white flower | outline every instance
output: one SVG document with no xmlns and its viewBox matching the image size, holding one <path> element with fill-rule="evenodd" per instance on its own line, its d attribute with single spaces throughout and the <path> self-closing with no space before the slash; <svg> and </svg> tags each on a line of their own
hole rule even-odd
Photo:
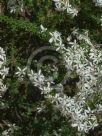
<svg viewBox="0 0 102 136">
<path fill-rule="evenodd" d="M 61 34 L 57 31 L 53 31 L 55 32 L 50 33 L 51 37 L 49 41 L 51 43 L 55 42 L 54 43 L 55 48 L 56 46 L 56 51 L 60 51 L 58 50 L 62 51 L 66 49 L 64 44 L 62 42 Z"/>
<path fill-rule="evenodd" d="M 77 16 L 78 12 L 78 10 L 70 5 L 68 5 L 67 7 L 66 5 L 67 13 L 72 14 L 73 18 L 75 16 Z"/>
<path fill-rule="evenodd" d="M 16 12 L 16 8 L 15 7 L 11 7 L 10 12 L 11 13 L 15 13 Z"/>
<path fill-rule="evenodd" d="M 73 7 L 72 6 L 69 2 L 69 0 L 53 0 L 55 3 L 56 8 L 58 11 L 62 11 L 67 10 L 67 13 L 71 14 L 73 17 L 77 15 L 78 14 L 78 10 Z"/>
<path fill-rule="evenodd" d="M 2 76 L 3 80 L 8 73 L 9 71 L 9 68 L 7 68 L 4 66 L 0 71 L 0 75 Z"/>
<path fill-rule="evenodd" d="M 63 50 L 65 49 L 65 45 L 63 44 L 57 44 L 55 45 L 56 47 L 56 51 Z"/>
<path fill-rule="evenodd" d="M 76 40 L 73 41 L 75 42 L 69 42 L 70 45 L 77 46 L 78 45 Z"/>
<path fill-rule="evenodd" d="M 53 42 L 56 43 L 58 42 L 56 41 L 61 42 L 61 36 L 60 38 L 61 34 L 57 31 L 53 31 L 55 32 L 50 32 L 51 37 L 49 41 L 51 43 Z"/>
<path fill-rule="evenodd" d="M 6 85 L 2 85 L 1 87 L 0 85 L 0 92 L 5 92 L 7 89 Z"/>
<path fill-rule="evenodd" d="M 96 107 L 96 111 L 102 112 L 102 105 L 101 104 L 97 104 Z"/>
<path fill-rule="evenodd" d="M 92 45 L 90 38 L 88 36 L 81 34 L 80 34 L 78 38 L 80 40 L 84 40 L 84 41 L 88 43 L 86 44 Z"/>
<path fill-rule="evenodd" d="M 8 130 L 4 130 L 2 133 L 2 136 L 9 136 L 9 134 Z"/>
<path fill-rule="evenodd" d="M 40 107 L 37 107 L 37 112 L 38 114 L 44 111 L 45 109 L 45 107 L 42 103 Z"/>
<path fill-rule="evenodd" d="M 3 96 L 7 89 L 6 85 L 4 85 L 1 81 L 0 84 L 0 96 L 2 99 L 2 95 Z"/>
<path fill-rule="evenodd" d="M 46 86 L 43 87 L 43 90 L 42 94 L 46 94 L 51 92 L 53 89 L 51 86 L 52 85 L 48 82 Z"/>
<path fill-rule="evenodd" d="M 21 7 L 20 9 L 22 13 L 24 10 L 24 4 L 22 2 Z"/>
<path fill-rule="evenodd" d="M 18 129 L 17 125 L 16 127 L 15 124 L 9 124 L 6 122 L 9 128 L 6 130 L 2 132 L 2 136 L 11 136 L 9 135 L 14 134 L 14 130 L 18 130 Z"/>
<path fill-rule="evenodd" d="M 41 70 L 39 70 L 38 73 L 35 73 L 35 80 L 38 80 L 36 79 L 40 80 L 44 80 L 44 76 L 41 72 Z"/>
<path fill-rule="evenodd" d="M 39 87 L 42 91 L 43 89 L 45 78 L 44 76 L 41 72 L 41 70 L 38 71 L 38 73 L 34 73 L 32 69 L 30 74 L 28 74 L 28 75 L 30 79 L 34 85 L 35 86 Z"/>
<path fill-rule="evenodd" d="M 55 4 L 57 10 L 62 10 L 62 11 L 66 9 L 65 6 L 65 1 L 63 0 L 52 0 L 56 3 Z"/>
<path fill-rule="evenodd" d="M 17 67 L 18 70 L 15 74 L 18 78 L 22 79 L 26 74 L 27 67 L 26 67 L 23 69 L 22 69 L 19 67 Z"/>
<path fill-rule="evenodd" d="M 98 126 L 97 120 L 96 120 L 92 122 L 91 121 L 87 122 L 89 123 L 89 129 L 93 129 Z"/>
<path fill-rule="evenodd" d="M 47 28 L 45 28 L 41 23 L 40 27 L 41 29 L 41 33 L 45 32 L 46 30 L 47 32 Z"/>
</svg>

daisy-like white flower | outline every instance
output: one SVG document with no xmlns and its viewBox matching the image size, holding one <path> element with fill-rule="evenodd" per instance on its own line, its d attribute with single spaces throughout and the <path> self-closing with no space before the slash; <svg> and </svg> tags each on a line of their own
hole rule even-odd
<svg viewBox="0 0 102 136">
<path fill-rule="evenodd" d="M 87 44 L 92 45 L 90 38 L 88 36 L 81 34 L 80 34 L 78 38 L 80 40 L 84 40 Z"/>
<path fill-rule="evenodd" d="M 67 5 L 66 6 L 67 13 L 71 14 L 74 18 L 75 15 L 76 17 L 78 13 L 78 10 L 76 8 L 72 7 L 73 6 L 69 4 Z"/>
<path fill-rule="evenodd" d="M 39 87 L 39 89 L 43 90 L 44 83 L 45 79 L 44 75 L 41 73 L 41 70 L 38 71 L 38 73 L 35 73 L 32 69 L 31 71 L 28 75 L 30 79 L 34 85 L 35 86 Z"/>
<path fill-rule="evenodd" d="M 40 27 L 41 29 L 41 33 L 45 32 L 46 30 L 47 32 L 47 28 L 45 28 L 41 23 Z"/>
<path fill-rule="evenodd" d="M 43 89 L 42 94 L 46 94 L 51 92 L 53 89 L 51 86 L 52 85 L 48 82 L 46 86 L 43 87 Z"/>
<path fill-rule="evenodd" d="M 57 31 L 53 31 L 55 32 L 50 32 L 51 37 L 49 41 L 49 43 L 53 43 L 52 42 L 56 43 L 57 41 L 60 42 L 61 42 L 61 36 L 60 38 L 61 34 Z"/>
<path fill-rule="evenodd" d="M 53 0 L 55 3 L 56 9 L 60 11 L 64 11 L 66 9 L 65 6 L 65 1 L 63 0 Z"/>
<path fill-rule="evenodd" d="M 65 46 L 62 42 L 61 34 L 57 31 L 53 31 L 55 32 L 50 33 L 51 37 L 49 41 L 50 43 L 54 43 L 55 47 L 56 47 L 56 51 L 60 51 L 58 50 L 63 51 L 65 48 Z"/>
<path fill-rule="evenodd" d="M 14 74 L 21 80 L 23 80 L 23 79 L 26 74 L 27 67 L 26 67 L 23 69 L 22 69 L 19 67 L 17 67 L 18 71 Z"/>
<path fill-rule="evenodd" d="M 56 44 L 56 51 L 63 50 L 65 49 L 65 45 L 63 44 Z"/>
<path fill-rule="evenodd" d="M 2 76 L 3 80 L 8 73 L 9 71 L 9 68 L 7 68 L 4 66 L 0 71 L 0 75 Z"/>
</svg>

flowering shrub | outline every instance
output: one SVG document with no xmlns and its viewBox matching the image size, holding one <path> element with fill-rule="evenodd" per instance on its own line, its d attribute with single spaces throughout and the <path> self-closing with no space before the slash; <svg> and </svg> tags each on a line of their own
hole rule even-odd
<svg viewBox="0 0 102 136">
<path fill-rule="evenodd" d="M 74 29 L 76 30 L 73 30 L 70 36 L 68 36 L 67 40 L 67 47 L 63 44 L 61 36 L 61 34 L 57 31 L 50 33 L 51 37 L 49 41 L 50 43 L 54 43 L 55 48 L 56 46 L 56 51 L 58 51 L 62 54 L 63 58 L 64 63 L 65 61 L 65 66 L 67 70 L 67 74 L 70 78 L 74 78 L 77 76 L 79 77 L 79 81 L 77 84 L 78 93 L 73 97 L 67 96 L 63 93 L 63 90 L 62 90 L 54 95 L 51 95 L 51 91 L 52 91 L 57 88 L 51 86 L 51 84 L 55 84 L 52 76 L 52 81 L 48 79 L 42 74 L 41 70 L 36 73 L 31 70 L 31 73 L 29 74 L 28 75 L 33 84 L 39 88 L 42 91 L 41 94 L 44 94 L 46 98 L 51 99 L 52 103 L 55 103 L 57 108 L 61 110 L 62 115 L 63 115 L 68 118 L 71 117 L 72 123 L 72 127 L 78 127 L 78 130 L 81 131 L 87 132 L 91 129 L 94 129 L 94 127 L 98 126 L 97 117 L 95 114 L 97 105 L 98 105 L 102 106 L 99 102 L 98 104 L 94 103 L 94 108 L 96 109 L 91 109 L 90 106 L 91 103 L 90 98 L 94 101 L 94 95 L 102 91 L 101 81 L 102 77 L 102 66 L 100 65 L 102 62 L 102 51 L 99 51 L 92 43 L 88 36 L 88 32 L 84 30 L 84 34 L 80 34 L 79 29 Z M 90 103 L 88 106 L 88 101 L 90 101 Z M 73 36 L 75 39 L 72 40 Z M 71 45 L 71 47 L 68 46 L 69 45 Z M 97 113 L 98 115 L 98 111 L 97 109 Z"/>
<path fill-rule="evenodd" d="M 57 37 L 55 41 L 54 42 L 55 46 L 59 47 L 62 45 L 63 48 L 56 48 L 57 51 L 59 49 L 60 52 L 63 53 L 65 64 L 66 67 L 68 72 L 69 77 L 73 76 L 74 72 L 76 77 L 77 75 L 79 78 L 79 82 L 77 83 L 77 87 L 79 91 L 73 98 L 65 96 L 65 95 L 61 97 L 60 94 L 56 94 L 54 98 L 58 108 L 60 108 L 63 115 L 67 117 L 70 115 L 72 119 L 72 126 L 75 127 L 77 126 L 79 131 L 83 131 L 87 132 L 89 129 L 93 129 L 94 127 L 98 125 L 97 122 L 94 112 L 94 110 L 91 110 L 88 105 L 87 103 L 89 98 L 90 101 L 90 96 L 92 97 L 94 93 L 98 92 L 96 91 L 101 91 L 102 87 L 100 85 L 101 73 L 102 67 L 100 66 L 102 59 L 102 52 L 97 50 L 92 44 L 88 36 L 88 34 L 86 31 L 84 36 L 84 34 L 80 34 L 79 35 L 78 30 L 74 30 L 70 36 L 68 38 L 68 45 L 70 45 L 72 46 L 67 48 L 63 46 L 61 38 L 60 36 L 60 38 Z M 86 42 L 86 46 L 84 45 L 83 47 L 83 43 L 80 46 L 81 42 Z M 75 41 L 71 41 L 72 36 L 73 37 L 75 37 Z M 57 42 L 59 38 L 59 42 Z"/>
<path fill-rule="evenodd" d="M 55 4 L 57 10 L 62 10 L 62 11 L 66 10 L 67 12 L 68 13 L 73 15 L 71 16 L 77 16 L 78 10 L 72 6 L 69 2 L 69 0 L 54 0 Z"/>
<path fill-rule="evenodd" d="M 44 1 L 36 0 L 22 0 L 18 1 L 14 0 L 0 1 L 0 25 L 2 26 L 0 30 L 0 41 L 1 45 L 0 50 L 0 134 L 3 136 L 27 136 L 70 136 L 95 136 L 102 135 L 102 59 L 102 48 L 101 50 L 102 40 L 101 35 L 102 35 L 100 22 L 101 10 L 101 0 L 92 1 L 82 0 L 42 0 Z"/>
</svg>

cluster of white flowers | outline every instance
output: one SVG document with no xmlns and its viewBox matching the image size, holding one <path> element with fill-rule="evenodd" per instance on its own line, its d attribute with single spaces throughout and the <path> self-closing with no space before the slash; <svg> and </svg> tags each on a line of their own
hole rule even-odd
<svg viewBox="0 0 102 136">
<path fill-rule="evenodd" d="M 51 87 L 51 84 L 53 84 L 53 82 L 52 78 L 49 77 L 48 79 L 42 74 L 41 70 L 37 71 L 39 72 L 37 73 L 32 70 L 31 70 L 29 74 L 28 73 L 29 78 L 34 85 L 34 86 L 38 87 L 41 91 L 42 94 L 46 94 L 50 93 L 53 89 L 53 87 Z"/>
<path fill-rule="evenodd" d="M 20 80 L 23 80 L 24 77 L 27 73 L 29 78 L 35 87 L 37 87 L 41 90 L 41 94 L 44 94 L 54 105 L 54 106 L 60 110 L 62 115 L 69 119 L 69 116 L 71 119 L 72 127 L 77 127 L 78 131 L 82 132 L 83 131 L 87 133 L 90 129 L 94 129 L 94 127 L 98 126 L 97 116 L 96 118 L 95 112 L 102 112 L 102 106 L 101 102 L 93 106 L 97 108 L 96 109 L 92 109 L 88 103 L 88 100 L 90 100 L 90 96 L 92 97 L 96 92 L 101 91 L 102 94 L 102 85 L 100 85 L 100 78 L 102 81 L 102 51 L 97 49 L 97 47 L 93 45 L 88 35 L 88 31 L 84 30 L 80 31 L 81 30 L 73 28 L 72 34 L 68 36 L 67 41 L 67 45 L 63 44 L 63 41 L 61 37 L 61 33 L 57 31 L 51 32 L 48 34 L 52 37 L 48 40 L 50 44 L 51 42 L 56 49 L 56 51 L 60 52 L 63 58 L 64 63 L 67 70 L 68 75 L 72 78 L 78 76 L 80 81 L 76 83 L 78 89 L 78 93 L 74 96 L 72 97 L 68 96 L 61 90 L 63 90 L 63 86 L 64 85 L 60 84 L 55 87 L 54 79 L 50 76 L 49 78 L 44 76 L 41 70 L 40 69 L 37 73 L 32 70 L 30 70 L 28 74 L 27 72 L 27 68 L 22 69 L 18 67 L 18 72 L 15 73 Z M 3 81 L 8 73 L 9 69 L 5 67 L 6 57 L 5 52 L 1 47 L 0 49 L 0 77 L 1 75 L 0 82 L 0 98 L 4 94 L 7 89 L 6 85 L 3 84 Z M 78 15 L 78 10 L 71 5 L 69 1 L 70 0 L 53 0 L 55 3 L 56 9 L 64 11 L 65 10 L 74 17 Z M 94 0 L 96 6 L 102 6 L 102 0 Z M 41 33 L 45 32 L 48 28 L 44 28 L 41 24 L 40 29 L 41 27 Z M 61 91 L 55 92 L 55 94 L 51 95 L 51 91 L 55 89 L 57 90 L 60 88 Z M 11 7 L 11 11 L 9 12 L 16 12 L 16 8 L 12 6 Z M 8 131 L 4 131 L 2 135 L 8 135 Z M 21 4 L 21 12 L 23 9 L 23 4 Z M 38 108 L 38 112 L 39 112 L 43 109 Z"/>
<path fill-rule="evenodd" d="M 102 8 L 102 0 L 93 0 L 93 1 L 95 4 L 95 6 Z M 102 15 L 100 20 L 101 22 L 101 27 L 102 25 Z"/>
<path fill-rule="evenodd" d="M 62 43 L 61 34 L 57 31 L 53 31 L 55 32 L 50 32 L 51 39 L 50 37 L 49 43 L 53 43 L 54 41 L 54 43 L 57 48 L 56 49 L 57 51 L 62 49 L 63 51 L 64 47 L 64 44 Z"/>
<path fill-rule="evenodd" d="M 54 76 L 45 77 L 42 73 L 41 69 L 37 72 L 33 72 L 35 71 L 31 69 L 28 73 L 28 71 L 27 67 L 26 67 L 22 69 L 19 67 L 17 67 L 17 71 L 18 70 L 15 74 L 19 81 L 23 81 L 26 75 L 27 75 L 34 86 L 38 87 L 41 91 L 42 94 L 46 94 L 51 92 L 54 88 L 55 87 L 51 87 L 52 83 L 54 86 L 54 82 L 53 81 L 55 77 L 56 79 L 56 70 L 57 72 L 56 67 L 53 67 L 56 69 L 51 68 L 52 71 L 54 71 Z"/>
<path fill-rule="evenodd" d="M 23 12 L 24 10 L 24 4 L 23 0 L 18 0 L 20 1 L 12 0 L 14 1 L 10 0 L 9 0 L 7 5 L 8 7 L 9 10 L 10 8 L 10 13 L 15 13 L 19 11 Z"/>
<path fill-rule="evenodd" d="M 63 94 L 64 95 L 59 94 L 55 94 L 57 95 L 51 97 L 50 95 L 50 99 L 51 98 L 53 103 L 55 104 L 56 102 L 56 107 L 61 111 L 62 115 L 69 119 L 69 117 L 71 117 L 72 127 L 78 127 L 78 131 L 82 132 L 83 131 L 87 133 L 89 129 L 94 129 L 94 127 L 98 126 L 97 120 L 95 114 L 94 116 L 94 112 L 88 107 L 86 107 L 83 105 L 83 101 L 86 102 L 83 100 L 77 100 L 77 97 L 79 96 L 76 96 L 72 98 L 67 96 Z"/>
<path fill-rule="evenodd" d="M 10 127 L 2 132 L 2 136 L 9 136 L 14 135 L 14 131 L 19 129 L 18 128 L 15 124 L 9 124 L 11 123 L 7 124 L 7 126 Z"/>
<path fill-rule="evenodd" d="M 69 1 L 70 0 L 53 0 L 55 3 L 56 9 L 60 11 L 62 11 L 66 10 L 67 12 L 68 13 L 72 15 L 73 17 L 76 16 L 77 16 L 78 12 L 78 10 L 71 5 Z"/>
<path fill-rule="evenodd" d="M 72 126 L 75 127 L 77 126 L 79 131 L 89 132 L 88 131 L 89 129 L 93 129 L 94 127 L 98 125 L 96 117 L 94 113 L 87 104 L 86 101 L 88 101 L 88 97 L 95 92 L 102 90 L 101 85 L 98 91 L 97 88 L 99 82 L 100 77 L 102 80 L 102 66 L 100 65 L 102 62 L 102 51 L 100 51 L 94 46 L 93 46 L 91 41 L 89 37 L 88 36 L 88 32 L 86 31 L 85 30 L 84 34 L 77 32 L 79 31 L 78 29 L 74 29 L 72 33 L 67 39 L 68 43 L 71 47 L 65 47 L 63 43 L 62 42 L 61 34 L 60 33 L 56 31 L 49 34 L 52 36 L 50 40 L 48 41 L 51 43 L 53 42 L 55 46 L 57 51 L 59 51 L 63 54 L 63 58 L 65 62 L 65 65 L 68 71 L 68 75 L 72 76 L 75 72 L 76 70 L 76 73 L 79 77 L 80 81 L 77 84 L 79 91 L 73 98 L 69 97 L 67 97 L 64 93 L 63 95 L 59 94 L 56 94 L 56 95 L 52 97 L 52 101 L 55 102 L 56 102 L 56 106 L 60 109 L 62 114 L 67 117 L 69 117 L 70 116 L 72 120 Z M 72 40 L 74 36 L 75 40 L 72 41 Z M 51 96 L 48 97 L 51 98 Z"/>
<path fill-rule="evenodd" d="M 93 0 L 94 3 L 95 1 L 95 6 L 97 6 L 101 7 L 102 5 L 102 0 Z"/>
<path fill-rule="evenodd" d="M 71 34 L 71 35 L 68 36 L 67 41 L 67 45 L 63 44 L 63 39 L 62 41 L 61 34 L 57 31 L 51 32 L 49 33 L 51 37 L 49 40 L 49 43 L 52 43 L 56 50 L 62 54 L 63 60 L 68 73 L 67 75 L 72 78 L 78 76 L 79 78 L 79 82 L 75 83 L 77 84 L 78 91 L 76 95 L 72 97 L 66 95 L 63 91 L 63 85 L 59 84 L 55 86 L 54 79 L 51 77 L 47 78 L 49 77 L 44 76 L 41 70 L 38 71 L 38 73 L 31 70 L 28 72 L 28 76 L 34 86 L 38 87 L 41 91 L 41 94 L 44 94 L 46 99 L 47 98 L 61 111 L 62 115 L 69 119 L 69 115 L 71 117 L 72 127 L 78 127 L 78 130 L 81 131 L 87 132 L 91 129 L 94 129 L 94 127 L 98 126 L 97 118 L 95 114 L 96 111 L 102 112 L 102 106 L 99 102 L 97 105 L 93 105 L 97 107 L 94 109 L 88 105 L 88 99 L 90 102 L 90 97 L 93 98 L 91 97 L 95 94 L 93 93 L 101 92 L 102 94 L 102 87 L 101 83 L 102 77 L 102 64 L 101 66 L 102 60 L 102 51 L 97 49 L 93 44 L 90 39 L 88 35 L 88 31 L 76 29 L 74 28 Z M 20 71 L 15 74 L 19 76 L 19 77 L 23 75 L 24 77 L 26 69 L 26 68 L 22 70 L 19 68 L 17 69 Z M 56 90 L 55 95 L 51 95 L 51 90 Z"/>
<path fill-rule="evenodd" d="M 6 55 L 4 50 L 2 50 L 4 49 L 0 47 L 0 95 L 1 99 L 4 93 L 5 93 L 7 89 L 6 84 L 5 86 L 3 82 L 8 73 L 9 70 L 10 69 L 5 66 L 6 62 Z"/>
<path fill-rule="evenodd" d="M 41 93 L 45 95 L 45 97 L 50 99 L 56 106 L 61 112 L 65 117 L 69 118 L 69 116 L 71 117 L 72 127 L 78 127 L 78 130 L 81 131 L 87 132 L 91 129 L 94 129 L 94 127 L 98 126 L 97 118 L 96 117 L 94 113 L 97 111 L 101 112 L 102 108 L 101 104 L 96 105 L 96 109 L 92 110 L 91 109 L 87 102 L 90 97 L 93 94 L 99 91 L 102 91 L 102 87 L 99 82 L 102 77 L 102 66 L 100 65 L 102 62 L 102 51 L 100 51 L 94 46 L 93 45 L 88 35 L 88 31 L 83 30 L 81 32 L 77 29 L 73 29 L 73 30 L 70 36 L 68 36 L 67 41 L 67 45 L 65 46 L 61 37 L 61 34 L 57 31 L 51 32 L 49 33 L 51 37 L 48 42 L 52 43 L 56 47 L 56 51 L 58 51 L 62 53 L 63 59 L 65 63 L 65 66 L 67 69 L 69 77 L 73 77 L 73 73 L 77 72 L 76 73 L 75 75 L 79 76 L 79 82 L 77 83 L 77 87 L 79 91 L 73 98 L 66 96 L 62 91 L 63 90 L 63 86 L 62 84 L 58 84 L 58 85 L 54 87 L 53 85 L 55 85 L 54 80 L 52 77 L 46 78 L 43 74 L 41 70 L 38 71 L 38 73 L 31 70 L 30 71 L 28 75 L 30 79 L 34 86 L 38 87 L 41 91 Z M 19 71 L 15 74 L 22 78 L 25 76 L 26 72 L 26 68 L 25 67 L 22 71 L 19 67 L 18 69 Z M 51 91 L 55 89 L 56 90 L 60 90 L 60 91 L 56 91 L 55 97 L 51 95 Z"/>
</svg>

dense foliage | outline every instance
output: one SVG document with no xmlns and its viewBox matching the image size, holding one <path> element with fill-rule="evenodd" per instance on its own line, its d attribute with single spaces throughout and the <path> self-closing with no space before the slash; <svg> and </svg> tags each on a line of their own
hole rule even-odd
<svg viewBox="0 0 102 136">
<path fill-rule="evenodd" d="M 97 0 L 96 1 L 88 0 L 70 0 L 70 3 L 73 6 L 69 8 L 64 4 L 69 0 L 62 0 L 62 7 L 60 4 L 60 0 L 1 0 L 0 3 L 0 135 L 3 136 L 93 136 L 101 136 L 102 134 L 102 65 L 102 27 L 101 23 L 102 9 L 102 2 Z M 87 65 L 92 62 L 90 69 L 94 67 L 99 70 L 98 79 L 96 73 L 89 72 L 88 74 L 92 74 L 93 78 L 94 85 L 92 84 L 95 91 L 93 95 L 87 96 L 87 104 L 84 106 L 87 110 L 86 114 L 89 113 L 90 109 L 85 107 L 90 107 L 93 112 L 95 112 L 95 116 L 92 118 L 95 123 L 91 129 L 87 128 L 86 127 L 86 131 L 81 130 L 77 123 L 73 118 L 73 124 L 70 116 L 68 116 L 69 112 L 67 113 L 63 110 L 63 106 L 60 107 L 63 102 L 63 97 L 65 104 L 69 97 L 74 98 L 79 92 L 79 81 L 82 74 L 80 71 L 84 70 L 84 63 L 87 59 L 88 61 Z M 64 61 L 69 60 L 67 63 L 68 67 L 67 70 L 72 72 L 68 76 L 67 81 L 63 83 L 63 87 L 56 86 L 58 89 L 52 88 L 48 83 L 44 77 L 45 74 L 48 77 L 49 74 L 54 76 L 56 84 L 60 83 L 65 75 L 66 71 Z M 31 65 L 29 63 L 29 58 L 35 55 L 38 50 L 45 46 L 54 48 L 54 50 L 45 50 L 40 53 L 36 55 Z M 37 66 L 37 62 L 40 58 L 47 59 L 42 57 L 47 54 L 48 60 L 43 66 Z M 81 60 L 81 62 L 76 63 L 75 58 L 79 57 L 77 49 L 82 56 L 81 57 L 85 56 L 85 59 Z M 39 67 L 41 68 L 44 74 L 44 76 L 39 69 L 38 73 L 32 71 L 27 71 L 29 64 L 31 69 L 37 71 Z M 54 66 L 50 60 L 51 56 L 55 56 L 54 60 L 58 59 L 59 60 Z M 61 87 L 62 87 L 61 94 L 55 92 Z M 75 63 L 83 66 L 79 68 L 75 67 Z M 57 76 L 59 78 L 56 78 L 56 71 L 59 72 Z M 40 76 L 39 83 L 37 78 Z M 89 90 L 90 93 L 90 86 L 87 86 Z M 52 79 L 48 80 L 53 83 Z M 76 46 L 78 42 L 80 46 Z M 75 45 L 76 47 L 72 46 L 70 45 Z M 47 84 L 47 87 L 43 85 Z M 96 123 L 96 117 L 98 118 Z M 95 82 L 97 78 L 97 83 Z M 74 105 L 68 106 L 70 107 Z M 94 105 L 97 104 L 98 106 Z"/>
</svg>

